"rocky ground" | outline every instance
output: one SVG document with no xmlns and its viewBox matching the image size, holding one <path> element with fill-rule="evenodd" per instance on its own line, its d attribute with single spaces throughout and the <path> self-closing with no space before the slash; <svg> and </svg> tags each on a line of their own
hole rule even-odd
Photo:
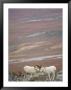
<svg viewBox="0 0 71 90">
<path fill-rule="evenodd" d="M 32 77 L 30 75 L 26 75 L 26 78 L 25 75 L 21 74 L 18 76 L 16 74 L 12 73 L 10 74 L 9 75 L 9 81 L 49 81 L 47 75 L 42 75 L 41 73 L 38 77 L 38 74 L 37 74 Z M 56 75 L 54 82 L 55 81 L 62 81 L 62 71 L 61 70 L 57 72 Z"/>
</svg>

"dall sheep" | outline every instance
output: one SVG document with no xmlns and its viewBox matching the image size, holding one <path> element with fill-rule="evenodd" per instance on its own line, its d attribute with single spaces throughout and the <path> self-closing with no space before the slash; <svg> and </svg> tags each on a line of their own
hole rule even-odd
<svg viewBox="0 0 71 90">
<path fill-rule="evenodd" d="M 48 75 L 49 80 L 51 80 L 51 73 L 52 75 L 52 79 L 53 81 L 55 77 L 56 67 L 54 66 L 50 66 L 48 67 L 41 67 L 40 72 L 44 72 L 43 73 Z"/>
<path fill-rule="evenodd" d="M 32 75 L 35 75 L 38 71 L 39 73 L 39 68 L 35 66 L 36 67 L 32 66 L 24 66 L 24 70 L 26 74 L 30 74 L 32 78 Z"/>
</svg>

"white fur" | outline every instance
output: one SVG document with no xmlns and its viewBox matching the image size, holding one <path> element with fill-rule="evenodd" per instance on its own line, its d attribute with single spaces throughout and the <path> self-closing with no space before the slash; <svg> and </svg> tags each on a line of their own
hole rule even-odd
<svg viewBox="0 0 71 90">
<path fill-rule="evenodd" d="M 38 71 L 39 73 L 39 68 L 31 66 L 24 66 L 24 70 L 26 74 L 30 74 L 31 76 L 31 77 L 37 73 Z"/>
<path fill-rule="evenodd" d="M 52 80 L 54 80 L 55 76 L 56 67 L 54 66 L 50 66 L 48 67 L 42 67 L 40 70 L 40 72 L 42 72 L 46 74 L 48 74 L 49 80 L 51 80 L 50 74 L 51 75 L 52 73 Z"/>
</svg>

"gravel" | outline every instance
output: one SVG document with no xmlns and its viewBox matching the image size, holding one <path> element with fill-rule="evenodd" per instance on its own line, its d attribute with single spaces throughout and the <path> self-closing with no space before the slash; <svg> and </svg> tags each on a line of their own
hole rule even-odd
<svg viewBox="0 0 71 90">
<path fill-rule="evenodd" d="M 38 74 L 33 76 L 33 77 L 30 75 L 26 75 L 26 78 L 25 75 L 21 75 L 17 76 L 17 75 L 12 73 L 10 74 L 9 75 L 9 81 L 49 81 L 47 75 L 45 75 L 38 73 Z M 56 77 L 55 77 L 54 81 L 62 81 L 62 70 L 56 73 Z M 39 74 L 40 74 L 40 75 L 39 76 Z"/>
</svg>

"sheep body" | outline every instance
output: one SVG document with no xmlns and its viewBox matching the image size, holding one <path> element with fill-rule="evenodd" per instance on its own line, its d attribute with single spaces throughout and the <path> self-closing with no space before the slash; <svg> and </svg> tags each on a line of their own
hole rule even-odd
<svg viewBox="0 0 71 90">
<path fill-rule="evenodd" d="M 26 78 L 27 74 L 30 74 L 30 77 L 31 79 L 34 74 L 35 76 L 38 71 L 39 73 L 39 68 L 38 67 L 30 66 L 24 66 L 24 69 L 25 73 L 24 78 Z"/>
<path fill-rule="evenodd" d="M 52 80 L 54 80 L 55 76 L 56 67 L 54 66 L 50 66 L 48 67 L 42 67 L 40 70 L 40 72 L 42 72 L 46 74 L 48 74 L 49 80 L 51 80 L 50 74 L 51 75 L 52 73 Z"/>
<path fill-rule="evenodd" d="M 32 74 L 36 73 L 36 71 L 33 66 L 25 66 L 24 69 L 25 72 L 31 74 L 32 72 Z"/>
<path fill-rule="evenodd" d="M 55 76 L 56 67 L 54 66 L 45 67 L 41 67 L 40 70 L 38 67 L 30 66 L 24 66 L 25 75 L 26 77 L 29 73 L 31 78 L 32 77 L 35 75 L 40 76 L 43 72 L 43 75 L 47 74 L 49 79 L 50 80 L 54 80 Z M 51 79 L 51 75 L 52 73 L 52 77 Z"/>
</svg>

